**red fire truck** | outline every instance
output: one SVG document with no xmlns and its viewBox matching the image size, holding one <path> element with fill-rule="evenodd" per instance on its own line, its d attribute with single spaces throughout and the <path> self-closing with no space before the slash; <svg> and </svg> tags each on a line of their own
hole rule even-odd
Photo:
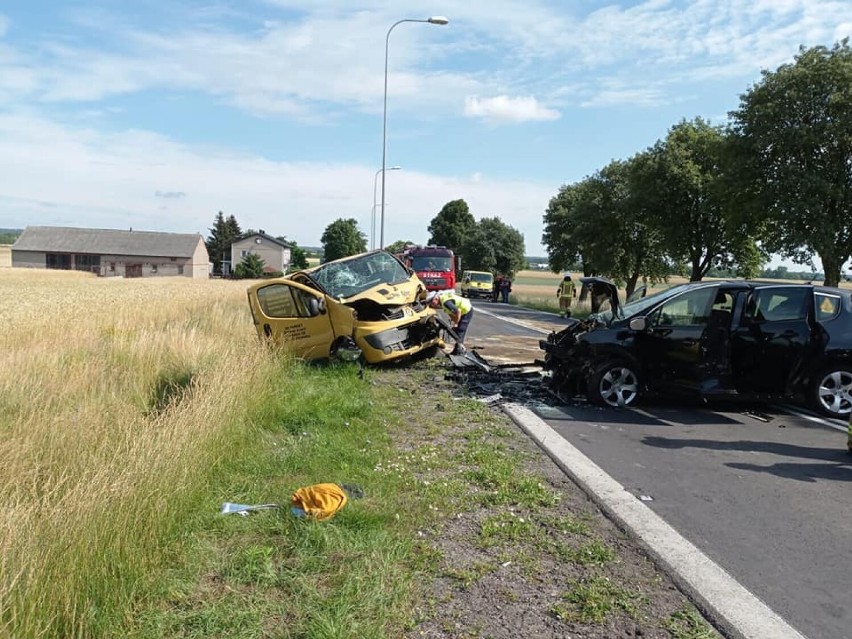
<svg viewBox="0 0 852 639">
<path fill-rule="evenodd" d="M 454 289 L 456 284 L 456 273 L 460 266 L 460 257 L 455 256 L 453 250 L 442 246 L 410 246 L 397 256 L 410 268 L 415 271 L 418 277 L 423 283 L 427 290 L 439 290 Z"/>
</svg>

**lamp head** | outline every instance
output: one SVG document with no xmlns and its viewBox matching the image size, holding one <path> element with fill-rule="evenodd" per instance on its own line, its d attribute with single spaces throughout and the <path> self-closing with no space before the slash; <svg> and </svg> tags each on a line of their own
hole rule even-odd
<svg viewBox="0 0 852 639">
<path fill-rule="evenodd" d="M 426 21 L 432 24 L 441 25 L 447 25 L 449 21 L 447 17 L 441 16 L 432 16 Z"/>
</svg>

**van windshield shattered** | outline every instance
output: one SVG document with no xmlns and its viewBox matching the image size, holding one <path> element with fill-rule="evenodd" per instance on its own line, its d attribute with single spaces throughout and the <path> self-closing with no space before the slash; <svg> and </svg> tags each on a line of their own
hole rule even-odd
<svg viewBox="0 0 852 639">
<path fill-rule="evenodd" d="M 375 252 L 329 263 L 319 267 L 309 274 L 311 278 L 320 288 L 333 297 L 338 298 L 350 297 L 364 292 L 380 284 L 387 284 L 391 285 L 406 282 L 410 277 L 409 273 L 397 259 L 385 252 Z"/>
</svg>

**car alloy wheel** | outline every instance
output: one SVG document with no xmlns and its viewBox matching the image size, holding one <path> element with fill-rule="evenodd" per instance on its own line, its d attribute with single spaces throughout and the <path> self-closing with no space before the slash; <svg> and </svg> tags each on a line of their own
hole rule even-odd
<svg viewBox="0 0 852 639">
<path fill-rule="evenodd" d="M 839 366 L 825 369 L 817 376 L 818 382 L 816 386 L 816 399 L 817 407 L 823 412 L 836 417 L 847 416 L 852 412 L 852 371 L 845 367 Z"/>
<path fill-rule="evenodd" d="M 593 403 L 615 407 L 621 407 L 631 405 L 639 395 L 639 384 L 637 374 L 630 367 L 617 363 L 610 363 L 599 368 L 589 381 L 589 398 Z"/>
</svg>

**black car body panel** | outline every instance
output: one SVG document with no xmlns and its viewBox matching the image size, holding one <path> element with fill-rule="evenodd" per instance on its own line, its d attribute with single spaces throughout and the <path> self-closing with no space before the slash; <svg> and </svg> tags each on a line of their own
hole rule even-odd
<svg viewBox="0 0 852 639">
<path fill-rule="evenodd" d="M 581 278 L 594 299 L 608 298 L 610 308 L 581 321 L 572 320 L 566 328 L 539 343 L 545 354 L 545 369 L 552 371 L 552 384 L 566 393 L 585 393 L 594 401 L 616 405 L 606 397 L 608 365 L 632 371 L 639 380 L 637 392 L 690 393 L 706 397 L 725 396 L 803 398 L 828 415 L 845 416 L 852 412 L 852 291 L 804 284 L 788 284 L 752 281 L 714 281 L 679 285 L 620 306 L 614 284 L 603 278 Z M 632 396 L 619 394 L 619 401 Z"/>
</svg>

